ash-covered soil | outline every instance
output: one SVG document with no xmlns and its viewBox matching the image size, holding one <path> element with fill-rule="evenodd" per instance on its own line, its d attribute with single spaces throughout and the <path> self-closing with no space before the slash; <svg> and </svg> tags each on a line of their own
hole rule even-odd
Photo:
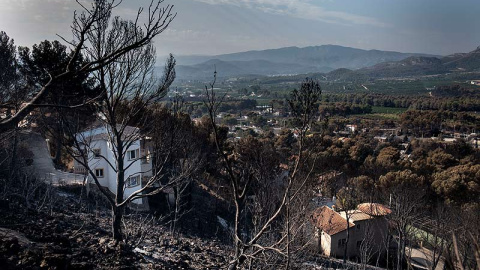
<svg viewBox="0 0 480 270">
<path fill-rule="evenodd" d="M 110 229 L 110 218 L 108 209 L 93 211 L 83 211 L 84 207 L 79 207 L 77 195 L 62 192 L 64 196 L 56 196 L 54 206 L 44 207 L 28 207 L 20 200 L 11 199 L 0 202 L 0 269 L 222 269 L 226 268 L 230 248 L 214 238 L 202 238 L 180 234 L 174 236 L 166 226 L 138 214 L 133 218 L 128 219 L 126 232 L 129 234 L 126 242 L 116 243 L 111 240 Z M 148 224 L 145 220 L 152 221 Z"/>
</svg>

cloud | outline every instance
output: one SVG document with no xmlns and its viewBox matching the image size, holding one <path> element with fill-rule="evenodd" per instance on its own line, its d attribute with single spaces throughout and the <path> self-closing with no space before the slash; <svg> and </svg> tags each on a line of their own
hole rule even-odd
<svg viewBox="0 0 480 270">
<path fill-rule="evenodd" d="M 344 12 L 336 11 L 330 11 L 320 6 L 312 4 L 310 0 L 193 0 L 213 5 L 219 4 L 230 5 L 259 10 L 266 13 L 289 16 L 297 18 L 319 21 L 335 24 L 348 25 L 356 24 L 383 27 L 388 27 L 389 25 L 371 17 L 362 16 Z"/>
</svg>

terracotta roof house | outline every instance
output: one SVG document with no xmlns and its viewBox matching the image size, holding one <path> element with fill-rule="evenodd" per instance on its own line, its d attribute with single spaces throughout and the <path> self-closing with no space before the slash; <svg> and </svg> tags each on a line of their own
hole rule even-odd
<svg viewBox="0 0 480 270">
<path fill-rule="evenodd" d="M 381 255 L 385 250 L 385 243 L 388 233 L 388 223 L 386 217 L 392 211 L 382 204 L 370 203 L 361 203 L 356 209 L 347 211 L 337 212 L 327 206 L 320 207 L 314 210 L 311 216 L 311 220 L 315 233 L 314 235 L 315 239 L 314 249 L 319 252 L 327 256 L 338 257 L 343 257 L 345 248 L 348 244 L 347 251 L 347 257 L 351 259 L 360 256 L 362 251 L 366 250 Z M 348 243 L 347 242 L 347 228 L 349 232 Z M 349 222 L 347 227 L 347 215 Z"/>
<path fill-rule="evenodd" d="M 391 213 L 392 212 L 389 208 L 384 205 L 376 203 L 362 203 L 357 206 L 357 209 L 362 212 L 372 216 L 385 216 Z"/>
</svg>

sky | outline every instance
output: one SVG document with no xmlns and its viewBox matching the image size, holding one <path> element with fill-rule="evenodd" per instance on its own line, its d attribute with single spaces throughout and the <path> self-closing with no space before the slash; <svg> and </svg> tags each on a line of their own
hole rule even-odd
<svg viewBox="0 0 480 270">
<path fill-rule="evenodd" d="M 301 47 L 332 44 L 358 48 L 446 55 L 458 52 L 470 52 L 480 45 L 480 0 L 475 0 L 164 0 L 163 5 L 172 4 L 177 15 L 169 28 L 155 39 L 155 43 L 158 55 L 211 55 L 252 50 L 258 50 L 294 46 Z M 42 41 L 59 39 L 57 34 L 68 40 L 72 39 L 70 28 L 74 11 L 80 7 L 75 0 L 0 0 L 0 31 L 5 31 L 19 46 L 31 46 Z M 148 6 L 150 0 L 123 0 L 122 4 L 116 9 L 115 14 L 125 18 L 133 18 L 139 6 Z M 79 0 L 84 4 L 92 0 Z"/>
</svg>

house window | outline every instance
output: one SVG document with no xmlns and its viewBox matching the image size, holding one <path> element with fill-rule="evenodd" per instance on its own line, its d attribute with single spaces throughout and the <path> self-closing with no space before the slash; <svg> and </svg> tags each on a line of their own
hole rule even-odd
<svg viewBox="0 0 480 270">
<path fill-rule="evenodd" d="M 99 149 L 92 149 L 92 150 L 94 157 L 95 158 L 97 159 L 101 157 L 101 150 Z"/>
<path fill-rule="evenodd" d="M 127 184 L 126 182 L 127 187 L 132 187 L 136 186 L 140 184 L 140 176 L 132 176 L 127 179 Z"/>
<path fill-rule="evenodd" d="M 339 239 L 338 242 L 338 246 L 339 248 L 344 247 L 345 247 L 346 243 L 346 239 Z"/>
<path fill-rule="evenodd" d="M 101 178 L 105 177 L 104 176 L 104 169 L 102 168 L 97 168 L 99 169 L 95 169 L 95 173 L 96 177 Z"/>
<path fill-rule="evenodd" d="M 138 159 L 139 155 L 139 149 L 134 149 L 136 150 L 131 150 L 127 152 L 128 161 L 129 160 L 133 160 Z"/>
</svg>

